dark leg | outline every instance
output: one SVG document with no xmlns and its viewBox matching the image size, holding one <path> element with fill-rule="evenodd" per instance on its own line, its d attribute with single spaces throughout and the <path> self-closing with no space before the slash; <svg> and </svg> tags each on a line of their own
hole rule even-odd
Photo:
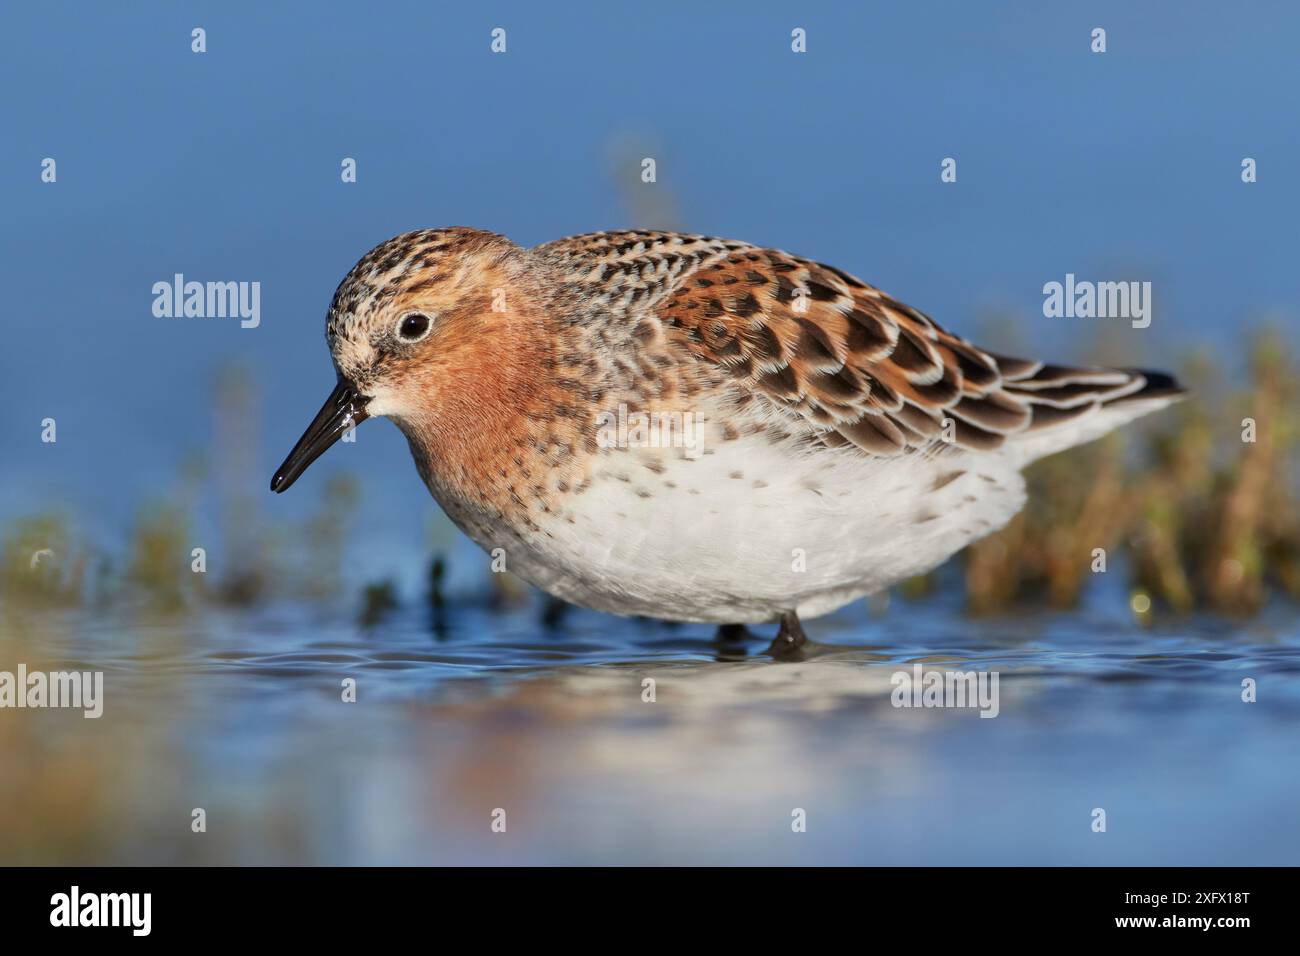
<svg viewBox="0 0 1300 956">
<path fill-rule="evenodd" d="M 744 624 L 725 624 L 718 627 L 715 640 L 720 643 L 731 643 L 742 642 L 750 639 L 754 636 Z"/>
<path fill-rule="evenodd" d="M 719 625 L 712 644 L 715 649 L 715 660 L 722 662 L 733 662 L 743 660 L 748 656 L 747 642 L 754 636 L 744 624 L 726 624 Z"/>
<path fill-rule="evenodd" d="M 779 631 L 767 653 L 779 661 L 800 661 L 806 659 L 810 643 L 795 612 L 791 611 L 781 615 Z"/>
<path fill-rule="evenodd" d="M 571 606 L 566 602 L 547 594 L 541 618 L 543 626 L 550 630 L 559 629 Z"/>
</svg>

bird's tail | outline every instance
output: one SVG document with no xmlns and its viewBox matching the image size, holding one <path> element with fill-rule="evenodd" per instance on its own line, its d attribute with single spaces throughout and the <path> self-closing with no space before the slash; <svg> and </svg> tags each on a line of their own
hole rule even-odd
<svg viewBox="0 0 1300 956">
<path fill-rule="evenodd" d="M 1183 396 L 1185 391 L 1171 375 L 1157 371 L 1135 369 L 1075 368 L 994 356 L 1001 371 L 1005 393 L 1028 404 L 1032 416 L 1028 425 L 1009 442 L 1026 463 L 1098 438 L 1124 423 L 1169 405 Z"/>
</svg>

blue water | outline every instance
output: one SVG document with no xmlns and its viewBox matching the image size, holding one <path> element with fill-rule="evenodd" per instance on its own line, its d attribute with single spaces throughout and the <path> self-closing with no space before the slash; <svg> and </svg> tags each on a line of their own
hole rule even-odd
<svg viewBox="0 0 1300 956">
<path fill-rule="evenodd" d="M 966 619 L 948 601 L 894 602 L 882 613 L 858 604 L 808 626 L 822 650 L 807 663 L 773 663 L 762 655 L 768 635 L 720 650 L 709 628 L 617 619 L 574 609 L 554 628 L 539 624 L 537 604 L 499 611 L 463 595 L 434 627 L 428 612 L 411 606 L 368 629 L 336 614 L 287 604 L 253 614 L 210 613 L 188 621 L 65 618 L 38 642 L 47 665 L 106 671 L 106 715 L 97 721 L 55 711 L 22 713 L 26 736 L 11 723 L 0 795 L 19 787 L 34 804 L 29 828 L 0 837 L 0 863 L 398 863 L 1287 864 L 1300 854 L 1296 729 L 1300 711 L 1300 633 L 1293 611 L 1280 607 L 1247 625 L 1201 618 L 1139 627 L 1123 607 L 1000 618 Z M 988 720 L 971 710 L 892 707 L 890 675 L 919 661 L 932 668 L 999 672 L 999 714 Z M 195 807 L 207 811 L 207 833 L 190 832 Z M 1257 681 L 1257 703 L 1240 699 L 1245 677 Z M 340 699 L 345 678 L 356 679 L 356 702 Z M 1094 807 L 1106 811 L 1106 832 L 1092 832 Z M 806 833 L 791 830 L 796 808 L 806 813 Z M 505 833 L 490 828 L 496 810 L 505 810 Z M 655 702 L 641 699 L 646 678 L 655 681 Z"/>
</svg>

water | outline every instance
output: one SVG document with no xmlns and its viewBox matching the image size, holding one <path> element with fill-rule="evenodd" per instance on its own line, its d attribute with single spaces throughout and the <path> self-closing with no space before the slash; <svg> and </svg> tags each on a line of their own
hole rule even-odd
<svg viewBox="0 0 1300 956">
<path fill-rule="evenodd" d="M 102 669 L 107 699 L 101 720 L 56 710 L 0 711 L 0 863 L 474 864 L 478 863 L 921 864 L 1293 864 L 1299 845 L 1296 720 L 1300 713 L 1300 636 L 1293 609 L 1281 608 L 1247 624 L 1199 618 L 1140 628 L 1122 606 L 972 621 L 948 601 L 896 601 L 882 614 L 858 604 L 808 626 L 824 651 L 806 663 L 775 664 L 760 655 L 770 635 L 720 651 L 709 628 L 613 618 L 575 609 L 554 629 L 541 626 L 536 605 L 505 611 L 458 599 L 436 628 L 425 611 L 407 608 L 366 631 L 337 611 L 286 604 L 253 613 L 208 613 L 182 622 L 78 615 L 44 619 L 11 632 L 2 667 Z M 975 711 L 893 708 L 891 675 L 919 660 L 934 668 L 999 671 L 1000 713 L 986 720 Z M 1241 702 L 1244 677 L 1257 680 L 1258 703 Z M 1092 832 L 1093 808 L 1106 811 L 1107 832 Z M 192 832 L 193 809 L 206 811 L 206 833 Z M 356 703 L 341 700 L 345 678 L 356 680 Z M 806 833 L 791 830 L 796 808 L 806 815 Z M 505 833 L 491 829 L 496 810 L 505 810 Z M 654 679 L 655 702 L 642 700 L 645 679 Z"/>
</svg>

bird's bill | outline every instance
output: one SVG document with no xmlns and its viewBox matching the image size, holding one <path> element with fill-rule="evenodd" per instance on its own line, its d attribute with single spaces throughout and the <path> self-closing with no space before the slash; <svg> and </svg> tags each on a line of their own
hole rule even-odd
<svg viewBox="0 0 1300 956">
<path fill-rule="evenodd" d="M 277 493 L 287 490 L 308 467 L 349 429 L 369 417 L 366 408 L 370 398 L 358 394 L 349 382 L 341 380 L 272 478 L 270 488 Z"/>
</svg>

